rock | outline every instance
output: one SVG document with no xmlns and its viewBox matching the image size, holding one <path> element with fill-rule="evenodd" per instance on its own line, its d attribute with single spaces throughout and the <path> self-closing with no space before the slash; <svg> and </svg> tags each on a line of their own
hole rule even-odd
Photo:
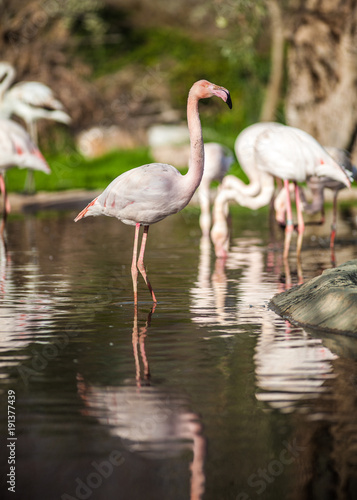
<svg viewBox="0 0 357 500">
<path fill-rule="evenodd" d="M 274 296 L 268 306 L 282 317 L 301 326 L 320 330 L 351 335 L 357 335 L 357 260 L 352 260 L 334 268 L 326 270 L 319 276 L 312 279 L 301 285 Z"/>
<path fill-rule="evenodd" d="M 189 144 L 190 140 L 189 132 L 187 125 L 169 125 L 161 124 L 159 125 L 154 125 L 148 129 L 148 143 L 150 147 L 154 148 L 171 145 L 177 145 Z"/>
<path fill-rule="evenodd" d="M 130 149 L 145 145 L 147 144 L 146 133 L 142 130 L 139 129 L 134 132 L 115 125 L 109 127 L 99 126 L 81 132 L 77 138 L 77 146 L 79 150 L 85 157 L 94 158 L 105 154 L 112 150 L 119 149 Z"/>
<path fill-rule="evenodd" d="M 151 150 L 151 155 L 156 162 L 172 164 L 177 167 L 187 167 L 190 153 L 190 139 L 187 124 L 182 125 L 158 124 L 148 128 L 148 143 Z"/>
<path fill-rule="evenodd" d="M 184 168 L 188 166 L 188 164 L 190 153 L 190 145 L 182 145 L 180 146 L 171 145 L 167 146 L 163 146 L 154 148 L 151 149 L 151 155 L 155 162 L 168 164 L 173 165 L 178 168 Z"/>
</svg>

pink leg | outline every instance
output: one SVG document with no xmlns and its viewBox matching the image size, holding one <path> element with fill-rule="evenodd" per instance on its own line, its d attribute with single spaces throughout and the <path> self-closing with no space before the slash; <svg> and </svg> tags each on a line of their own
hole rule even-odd
<svg viewBox="0 0 357 500">
<path fill-rule="evenodd" d="M 134 322 L 132 336 L 132 341 L 134 358 L 135 362 L 136 374 L 136 379 L 137 385 L 139 388 L 140 384 L 140 365 L 138 353 L 138 338 L 137 309 L 137 305 L 135 302 L 134 311 Z"/>
<path fill-rule="evenodd" d="M 144 231 L 143 233 L 141 245 L 139 257 L 137 264 L 137 266 L 144 279 L 145 282 L 151 294 L 154 303 L 158 302 L 157 301 L 154 292 L 150 283 L 148 279 L 147 280 L 147 276 L 144 265 L 144 256 L 146 243 L 148 234 L 149 226 L 144 226 Z"/>
<path fill-rule="evenodd" d="M 136 307 L 137 305 L 137 280 L 138 272 L 136 263 L 137 261 L 137 254 L 138 242 L 139 236 L 140 224 L 136 224 L 134 241 L 133 252 L 131 271 L 133 284 L 134 296 L 134 303 Z"/>
<path fill-rule="evenodd" d="M 7 194 L 4 176 L 3 174 L 0 174 L 0 190 L 4 197 L 4 205 L 3 214 L 5 218 L 9 212 L 11 209 Z"/>
<path fill-rule="evenodd" d="M 338 192 L 337 191 L 334 193 L 333 206 L 333 220 L 331 228 L 330 243 L 331 261 L 334 266 L 336 263 L 334 248 L 334 243 L 336 234 L 337 214 L 337 196 Z"/>
<path fill-rule="evenodd" d="M 302 209 L 299 191 L 299 187 L 295 183 L 295 191 L 296 203 L 298 222 L 298 230 L 297 251 L 297 257 L 299 258 L 300 256 L 303 238 L 304 231 L 304 227 L 305 227 L 303 218 Z"/>
<path fill-rule="evenodd" d="M 285 232 L 284 251 L 283 256 L 285 259 L 288 257 L 291 239 L 291 236 L 294 229 L 293 221 L 292 216 L 292 212 L 290 195 L 289 186 L 289 182 L 288 180 L 284 180 L 284 185 L 286 192 L 286 197 L 287 207 L 286 205 L 287 218 Z"/>
</svg>

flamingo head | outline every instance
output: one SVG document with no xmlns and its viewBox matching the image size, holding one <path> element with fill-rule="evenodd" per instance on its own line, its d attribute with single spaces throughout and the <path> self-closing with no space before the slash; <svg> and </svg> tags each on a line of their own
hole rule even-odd
<svg viewBox="0 0 357 500">
<path fill-rule="evenodd" d="M 216 220 L 213 225 L 211 232 L 211 239 L 213 243 L 215 252 L 216 258 L 221 258 L 226 259 L 228 255 L 230 237 L 228 224 L 226 220 Z"/>
<path fill-rule="evenodd" d="M 225 88 L 221 86 L 216 85 L 206 80 L 200 80 L 195 82 L 190 91 L 190 95 L 194 96 L 198 99 L 209 98 L 215 96 L 219 97 L 225 102 L 226 102 L 230 109 L 232 109 L 232 103 L 229 91 Z"/>
</svg>

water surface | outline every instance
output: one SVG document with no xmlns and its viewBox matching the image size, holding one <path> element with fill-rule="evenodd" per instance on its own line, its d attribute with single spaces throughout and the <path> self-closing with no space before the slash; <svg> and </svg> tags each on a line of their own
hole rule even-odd
<svg viewBox="0 0 357 500">
<path fill-rule="evenodd" d="M 134 230 L 109 217 L 88 218 L 74 225 L 74 213 L 44 213 L 9 219 L 6 242 L 1 248 L 0 273 L 0 381 L 2 417 L 0 423 L 2 477 L 1 490 L 6 497 L 24 500 L 80 499 L 169 500 L 204 499 L 208 500 L 357 498 L 357 351 L 355 339 L 304 331 L 279 318 L 267 305 L 272 296 L 331 267 L 328 239 L 329 224 L 307 229 L 300 268 L 296 264 L 293 239 L 290 267 L 284 266 L 282 255 L 283 234 L 270 226 L 266 212 L 234 214 L 231 247 L 226 263 L 215 259 L 210 242 L 200 238 L 197 213 L 186 211 L 150 227 L 146 259 L 147 271 L 159 302 L 154 310 L 144 283 L 139 279 L 139 305 L 134 308 L 130 270 Z M 8 391 L 16 392 L 16 493 L 7 492 L 8 454 L 7 401 Z M 357 257 L 356 235 L 350 218 L 339 219 L 336 246 L 337 265 Z"/>
</svg>

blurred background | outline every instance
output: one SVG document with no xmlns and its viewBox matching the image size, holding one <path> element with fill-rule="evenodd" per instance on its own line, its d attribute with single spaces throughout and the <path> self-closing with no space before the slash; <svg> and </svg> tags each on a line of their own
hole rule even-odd
<svg viewBox="0 0 357 500">
<path fill-rule="evenodd" d="M 0 60 L 10 62 L 16 70 L 16 81 L 38 81 L 50 86 L 72 119 L 70 126 L 44 120 L 39 120 L 39 144 L 54 173 L 50 177 L 37 172 L 37 189 L 102 188 L 119 173 L 116 160 L 119 149 L 122 171 L 149 161 L 148 130 L 155 124 L 180 124 L 185 122 L 187 93 L 194 80 L 205 78 L 230 89 L 233 102 L 233 111 L 225 110 L 214 100 L 206 104 L 202 118 L 205 141 L 218 141 L 231 148 L 239 132 L 245 127 L 257 121 L 277 121 L 306 130 L 322 144 L 347 149 L 352 155 L 352 162 L 357 163 L 357 8 L 352 0 L 333 2 L 329 0 L 180 0 L 82 0 L 0 0 Z M 105 169 L 76 178 L 96 158 L 107 154 Z M 22 188 L 24 172 L 10 171 L 7 180 L 9 191 Z"/>
</svg>

